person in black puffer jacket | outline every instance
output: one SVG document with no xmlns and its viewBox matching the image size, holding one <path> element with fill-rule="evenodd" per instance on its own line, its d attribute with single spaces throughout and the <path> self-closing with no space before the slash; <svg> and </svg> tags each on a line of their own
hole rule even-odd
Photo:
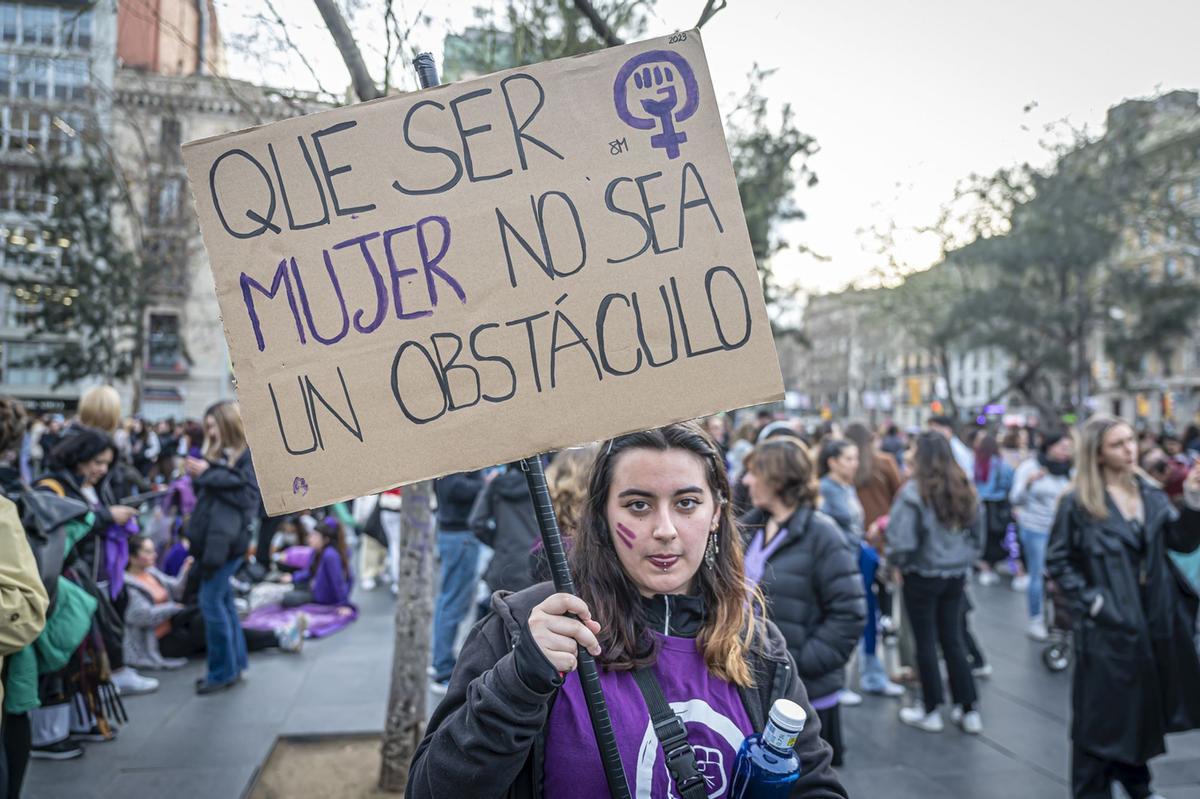
<svg viewBox="0 0 1200 799">
<path fill-rule="evenodd" d="M 248 547 L 251 521 L 259 511 L 261 499 L 249 450 L 246 445 L 241 415 L 236 402 L 224 401 L 211 406 L 205 413 L 205 455 L 204 459 L 188 456 L 184 469 L 192 479 L 196 490 L 196 506 L 189 520 L 186 532 L 191 552 L 201 574 L 199 604 L 205 622 L 208 672 L 205 679 L 196 683 L 197 692 L 204 696 L 236 684 L 248 664 L 246 643 L 234 605 L 230 579 L 242 562 Z"/>
<path fill-rule="evenodd" d="M 484 488 L 476 502 L 469 519 L 469 525 L 476 538 L 495 551 L 482 577 L 490 590 L 520 591 L 533 584 L 530 563 L 530 552 L 539 537 L 538 523 L 526 477 L 519 464 L 515 462 L 508 466 L 506 471 L 494 477 Z"/>
<path fill-rule="evenodd" d="M 754 509 L 740 519 L 744 527 L 746 577 L 764 593 L 770 617 L 781 630 L 821 721 L 822 735 L 833 748 L 833 766 L 842 765 L 844 750 L 841 734 L 838 698 L 845 684 L 844 669 L 862 632 L 866 616 L 865 594 L 855 551 L 850 547 L 835 520 L 815 508 L 820 494 L 814 464 L 806 447 L 798 439 L 784 438 L 760 443 L 746 458 L 742 481 L 747 486 Z"/>
</svg>

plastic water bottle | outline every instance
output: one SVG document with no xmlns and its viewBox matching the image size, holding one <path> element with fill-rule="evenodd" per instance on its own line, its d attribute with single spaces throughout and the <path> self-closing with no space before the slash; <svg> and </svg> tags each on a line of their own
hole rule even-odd
<svg viewBox="0 0 1200 799">
<path fill-rule="evenodd" d="M 772 706 L 766 727 L 761 734 L 752 734 L 745 739 L 739 750 L 734 766 L 730 798 L 738 799 L 786 799 L 801 773 L 801 764 L 794 750 L 795 741 L 806 721 L 806 714 L 802 707 L 787 699 L 777 699 Z"/>
</svg>

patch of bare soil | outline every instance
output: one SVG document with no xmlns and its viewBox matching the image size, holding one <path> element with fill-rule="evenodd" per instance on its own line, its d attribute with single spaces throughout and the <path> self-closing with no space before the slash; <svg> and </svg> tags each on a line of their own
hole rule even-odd
<svg viewBox="0 0 1200 799">
<path fill-rule="evenodd" d="M 380 792 L 377 788 L 381 759 L 379 737 L 363 735 L 309 740 L 280 738 L 261 771 L 248 799 L 328 799 L 332 797 L 351 799 L 392 799 L 399 795 Z"/>
</svg>

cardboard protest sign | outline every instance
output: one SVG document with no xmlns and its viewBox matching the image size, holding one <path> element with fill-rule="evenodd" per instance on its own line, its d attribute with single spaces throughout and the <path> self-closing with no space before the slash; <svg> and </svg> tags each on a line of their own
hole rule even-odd
<svg viewBox="0 0 1200 799">
<path fill-rule="evenodd" d="M 219 300 L 250 446 L 268 513 L 282 513 L 712 412 L 781 398 L 783 383 L 700 37 L 691 32 L 325 112 L 187 144 L 184 155 Z"/>
</svg>

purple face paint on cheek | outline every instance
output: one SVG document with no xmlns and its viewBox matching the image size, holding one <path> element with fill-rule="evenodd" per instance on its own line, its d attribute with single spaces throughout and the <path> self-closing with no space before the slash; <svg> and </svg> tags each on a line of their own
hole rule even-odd
<svg viewBox="0 0 1200 799">
<path fill-rule="evenodd" d="M 617 523 L 616 528 L 619 538 L 628 548 L 633 549 L 633 542 L 636 538 L 636 534 L 621 523 Z"/>
</svg>

